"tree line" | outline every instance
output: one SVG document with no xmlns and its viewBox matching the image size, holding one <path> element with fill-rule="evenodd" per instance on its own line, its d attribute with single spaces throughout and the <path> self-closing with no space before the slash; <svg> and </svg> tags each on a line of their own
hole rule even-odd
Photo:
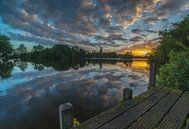
<svg viewBox="0 0 189 129">
<path fill-rule="evenodd" d="M 77 46 L 72 47 L 66 46 L 68 45 L 57 44 L 50 48 L 46 48 L 41 45 L 34 45 L 31 51 L 28 51 L 27 47 L 23 44 L 19 45 L 18 48 L 14 49 L 10 42 L 10 39 L 6 36 L 0 35 L 0 58 L 4 59 L 15 58 L 19 58 L 25 60 L 36 60 L 40 61 L 49 60 L 62 60 L 66 61 L 71 60 L 79 60 L 87 58 L 132 58 L 132 55 L 127 53 L 124 55 L 120 55 L 114 52 L 105 53 L 92 51 L 94 52 L 87 51 Z"/>
</svg>

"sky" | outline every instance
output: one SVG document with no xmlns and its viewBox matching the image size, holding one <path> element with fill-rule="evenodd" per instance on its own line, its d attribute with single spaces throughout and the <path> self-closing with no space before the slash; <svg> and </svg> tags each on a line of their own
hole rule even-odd
<svg viewBox="0 0 189 129">
<path fill-rule="evenodd" d="M 31 48 L 34 44 L 39 44 L 47 46 L 52 46 L 56 44 L 66 44 L 70 46 L 77 46 L 89 50 L 97 50 L 101 47 L 106 51 L 118 51 L 132 45 L 147 43 L 158 43 L 159 39 L 159 31 L 172 28 L 172 23 L 174 23 L 181 20 L 189 14 L 189 0 L 0 0 L 0 34 L 6 35 L 11 38 L 11 42 L 15 47 L 22 43 Z"/>
</svg>

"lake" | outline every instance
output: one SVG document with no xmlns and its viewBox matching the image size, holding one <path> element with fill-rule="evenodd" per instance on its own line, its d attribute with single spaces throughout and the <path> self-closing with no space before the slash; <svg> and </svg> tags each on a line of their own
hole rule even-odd
<svg viewBox="0 0 189 129">
<path fill-rule="evenodd" d="M 59 129 L 59 125 L 58 106 L 63 103 L 70 102 L 73 104 L 74 110 L 74 116 L 78 121 L 82 122 L 118 104 L 122 98 L 122 92 L 123 88 L 129 88 L 133 90 L 133 95 L 136 96 L 148 90 L 149 72 L 149 65 L 147 61 L 132 61 L 128 62 L 124 61 L 84 61 L 81 63 L 76 63 L 72 64 L 59 62 L 53 64 L 48 62 L 48 65 L 36 64 L 28 62 L 17 61 L 13 61 L 0 62 L 0 128 L 3 129 Z"/>
</svg>

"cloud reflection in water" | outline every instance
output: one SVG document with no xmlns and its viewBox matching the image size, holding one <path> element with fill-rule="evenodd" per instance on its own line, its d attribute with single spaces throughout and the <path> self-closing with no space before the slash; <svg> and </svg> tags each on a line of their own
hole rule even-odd
<svg viewBox="0 0 189 129">
<path fill-rule="evenodd" d="M 24 129 L 32 128 L 39 129 L 37 128 L 55 129 L 59 129 L 58 116 L 58 105 L 63 103 L 70 102 L 74 105 L 74 116 L 81 121 L 83 121 L 117 104 L 122 97 L 122 89 L 125 87 L 131 88 L 135 96 L 147 90 L 148 78 L 148 72 L 135 71 L 132 67 L 128 67 L 123 63 L 117 63 L 116 65 L 104 64 L 101 70 L 98 65 L 89 65 L 84 67 L 77 70 L 71 69 L 67 71 L 62 71 L 44 70 L 40 73 L 49 74 L 40 77 L 31 79 L 31 80 L 19 85 L 13 86 L 7 90 L 8 97 L 5 96 L 0 99 L 0 127 L 3 127 L 5 129 L 12 128 L 9 126 L 12 126 Z M 23 73 L 23 76 L 35 76 L 35 73 Z M 52 75 L 49 73 L 52 72 Z"/>
</svg>

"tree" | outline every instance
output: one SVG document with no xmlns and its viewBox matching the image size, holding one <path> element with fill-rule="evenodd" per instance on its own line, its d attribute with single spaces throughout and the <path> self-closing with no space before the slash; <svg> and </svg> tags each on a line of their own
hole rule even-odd
<svg viewBox="0 0 189 129">
<path fill-rule="evenodd" d="M 5 57 L 6 58 L 12 54 L 13 50 L 12 46 L 9 41 L 10 39 L 6 36 L 0 35 L 0 57 Z"/>
<path fill-rule="evenodd" d="M 35 46 L 34 45 L 32 51 L 35 52 L 39 52 L 43 50 L 45 48 L 43 46 L 39 45 Z"/>
<path fill-rule="evenodd" d="M 189 47 L 189 16 L 187 16 L 183 21 L 173 24 L 173 29 L 167 30 L 160 32 L 161 41 L 160 42 L 161 45 L 160 46 L 155 52 L 153 57 L 151 58 L 154 60 L 163 63 L 167 63 L 169 60 L 169 55 L 171 51 L 175 51 L 176 52 L 184 50 Z"/>
<path fill-rule="evenodd" d="M 19 46 L 16 50 L 17 54 L 20 55 L 27 53 L 27 49 L 24 44 L 23 44 L 19 45 Z"/>
<path fill-rule="evenodd" d="M 185 90 L 189 90 L 189 49 L 185 50 L 187 51 L 175 52 L 171 52 L 170 57 L 170 62 L 164 65 L 160 68 L 160 72 L 157 81 L 158 79 L 158 85 L 168 86 L 169 87 L 173 87 L 179 89 Z"/>
<path fill-rule="evenodd" d="M 189 90 L 189 41 L 189 16 L 187 16 L 183 21 L 173 24 L 173 28 L 169 30 L 166 30 L 160 33 L 161 39 L 160 43 L 161 43 L 160 47 L 158 48 L 152 57 L 152 59 L 160 63 L 160 67 L 157 81 L 158 85 L 172 87 L 179 89 L 185 90 Z"/>
</svg>

